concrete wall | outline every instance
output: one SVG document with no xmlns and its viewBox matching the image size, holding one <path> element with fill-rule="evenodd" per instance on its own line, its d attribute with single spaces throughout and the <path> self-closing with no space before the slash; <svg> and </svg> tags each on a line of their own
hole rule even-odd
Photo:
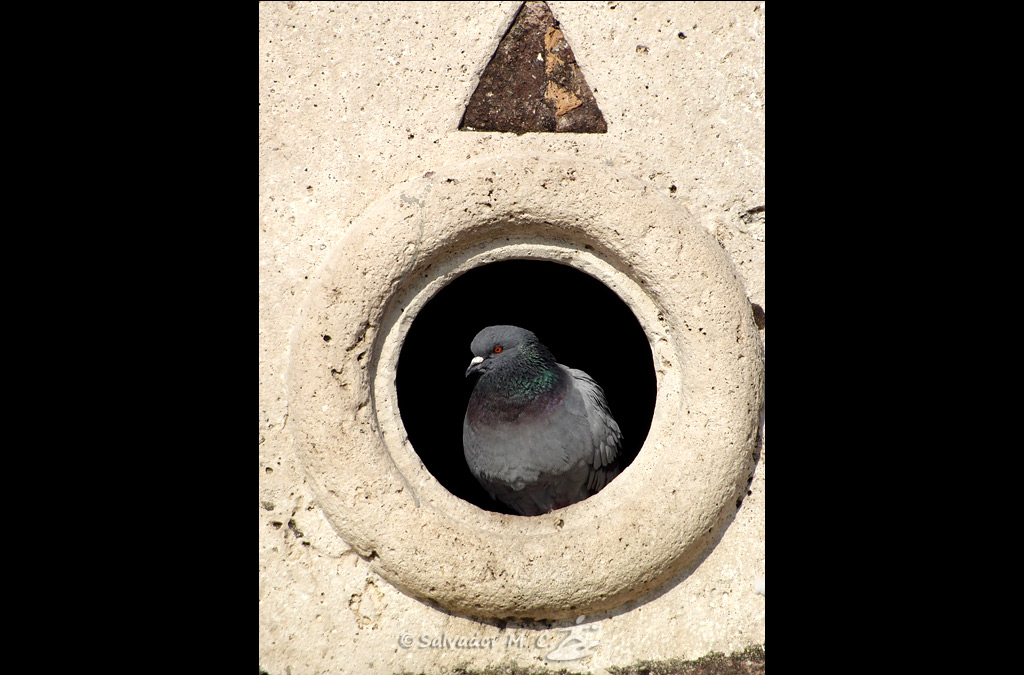
<svg viewBox="0 0 1024 675">
<path fill-rule="evenodd" d="M 716 528 L 706 542 L 686 541 L 691 554 L 650 590 L 578 616 L 477 618 L 404 585 L 400 562 L 364 547 L 350 522 L 364 512 L 331 503 L 328 473 L 310 451 L 311 426 L 312 348 L 318 299 L 330 285 L 356 270 L 357 243 L 368 231 L 408 217 L 429 227 L 445 213 L 439 185 L 459 186 L 461 199 L 470 199 L 483 170 L 504 179 L 491 208 L 507 207 L 507 222 L 523 225 L 522 250 L 543 246 L 546 229 L 529 227 L 531 214 L 554 214 L 558 204 L 615 202 L 588 234 L 608 244 L 606 260 L 594 252 L 593 269 L 610 268 L 605 282 L 615 284 L 615 263 L 634 255 L 667 268 L 650 272 L 654 283 L 687 264 L 659 243 L 695 229 L 718 241 L 745 297 L 764 310 L 764 3 L 549 2 L 608 124 L 607 134 L 507 134 L 457 131 L 478 79 L 521 3 L 260 3 L 260 291 L 259 529 L 260 533 L 260 668 L 270 673 L 390 673 L 402 670 L 436 672 L 461 663 L 478 668 L 506 661 L 594 672 L 644 659 L 695 658 L 712 651 L 733 652 L 764 641 L 764 472 L 763 425 L 742 506 L 717 514 Z M 651 239 L 611 241 L 610 217 L 631 224 L 630 189 L 659 217 Z M 421 498 L 408 513 L 478 518 L 421 477 L 408 488 Z M 336 299 L 346 317 L 372 313 L 366 292 L 354 284 Z M 536 171 L 562 175 L 571 170 L 581 177 L 544 195 L 527 185 Z M 609 509 L 647 486 L 640 471 L 594 509 Z M 369 348 L 374 373 L 386 372 L 388 334 L 372 325 L 379 335 L 379 349 Z M 338 428 L 377 430 L 358 404 Z M 516 530 L 516 519 L 487 521 L 481 528 Z M 585 523 L 594 510 L 572 506 L 567 517 Z M 381 522 L 392 528 L 405 508 L 397 505 Z M 659 371 L 659 389 L 671 393 L 672 373 Z M 748 354 L 762 358 L 763 311 L 759 314 L 758 349 Z M 686 296 L 665 286 L 659 304 Z M 604 188 L 618 177 L 628 186 L 622 194 Z M 438 580 L 460 569 L 454 564 L 436 569 Z M 448 232 L 472 229 L 473 223 L 452 222 Z M 751 401 L 763 403 L 763 389 L 752 386 Z M 385 392 L 366 411 L 382 411 Z M 657 437 L 640 454 L 654 457 Z M 698 242 L 699 257 L 716 255 Z M 691 354 L 692 344 L 679 337 L 680 348 Z M 730 276 L 713 264 L 711 277 Z M 370 389 L 387 378 L 366 378 Z"/>
</svg>

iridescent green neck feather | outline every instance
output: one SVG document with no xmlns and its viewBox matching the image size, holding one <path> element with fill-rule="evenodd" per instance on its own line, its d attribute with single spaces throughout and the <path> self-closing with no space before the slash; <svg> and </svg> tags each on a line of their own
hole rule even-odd
<svg viewBox="0 0 1024 675">
<path fill-rule="evenodd" d="M 482 376 L 474 389 L 468 412 L 472 419 L 483 417 L 492 419 L 497 418 L 517 419 L 523 414 L 541 414 L 550 404 L 560 401 L 563 397 L 568 379 L 566 373 L 560 368 L 547 348 L 537 342 L 520 345 L 517 356 Z"/>
</svg>

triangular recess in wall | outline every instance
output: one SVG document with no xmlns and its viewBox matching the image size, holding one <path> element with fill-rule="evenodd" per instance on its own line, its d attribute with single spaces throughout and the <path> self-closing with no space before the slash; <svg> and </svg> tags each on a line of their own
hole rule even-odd
<svg viewBox="0 0 1024 675">
<path fill-rule="evenodd" d="M 524 2 L 484 71 L 459 124 L 459 130 L 512 132 L 519 134 L 530 132 L 600 133 L 607 132 L 607 124 L 564 36 L 547 2 Z"/>
</svg>

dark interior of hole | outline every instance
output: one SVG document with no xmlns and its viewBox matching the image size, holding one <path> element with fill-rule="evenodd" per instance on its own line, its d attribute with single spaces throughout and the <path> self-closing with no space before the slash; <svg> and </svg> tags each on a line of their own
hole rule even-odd
<svg viewBox="0 0 1024 675">
<path fill-rule="evenodd" d="M 651 352 L 646 336 L 631 310 L 615 293 L 594 278 L 571 267 L 545 261 L 515 260 L 480 266 L 455 279 L 424 306 L 410 328 L 400 353 L 396 384 L 400 413 L 411 443 L 428 470 L 449 492 L 486 510 L 511 514 L 511 509 L 491 499 L 469 471 L 463 454 L 462 431 L 466 407 L 476 378 L 463 376 L 471 358 L 470 343 L 478 331 L 490 325 L 511 324 L 533 331 L 563 365 L 585 371 L 603 387 L 612 413 L 622 430 L 621 465 L 623 469 L 636 457 L 646 438 L 652 420 L 656 396 L 656 380 Z"/>
</svg>

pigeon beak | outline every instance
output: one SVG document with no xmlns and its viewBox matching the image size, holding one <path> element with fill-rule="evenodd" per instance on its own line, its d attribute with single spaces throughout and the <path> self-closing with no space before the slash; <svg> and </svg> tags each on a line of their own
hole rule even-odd
<svg viewBox="0 0 1024 675">
<path fill-rule="evenodd" d="M 470 365 L 466 371 L 465 376 L 468 377 L 472 373 L 476 371 L 480 365 L 484 360 L 482 356 L 476 356 L 471 360 Z"/>
</svg>

